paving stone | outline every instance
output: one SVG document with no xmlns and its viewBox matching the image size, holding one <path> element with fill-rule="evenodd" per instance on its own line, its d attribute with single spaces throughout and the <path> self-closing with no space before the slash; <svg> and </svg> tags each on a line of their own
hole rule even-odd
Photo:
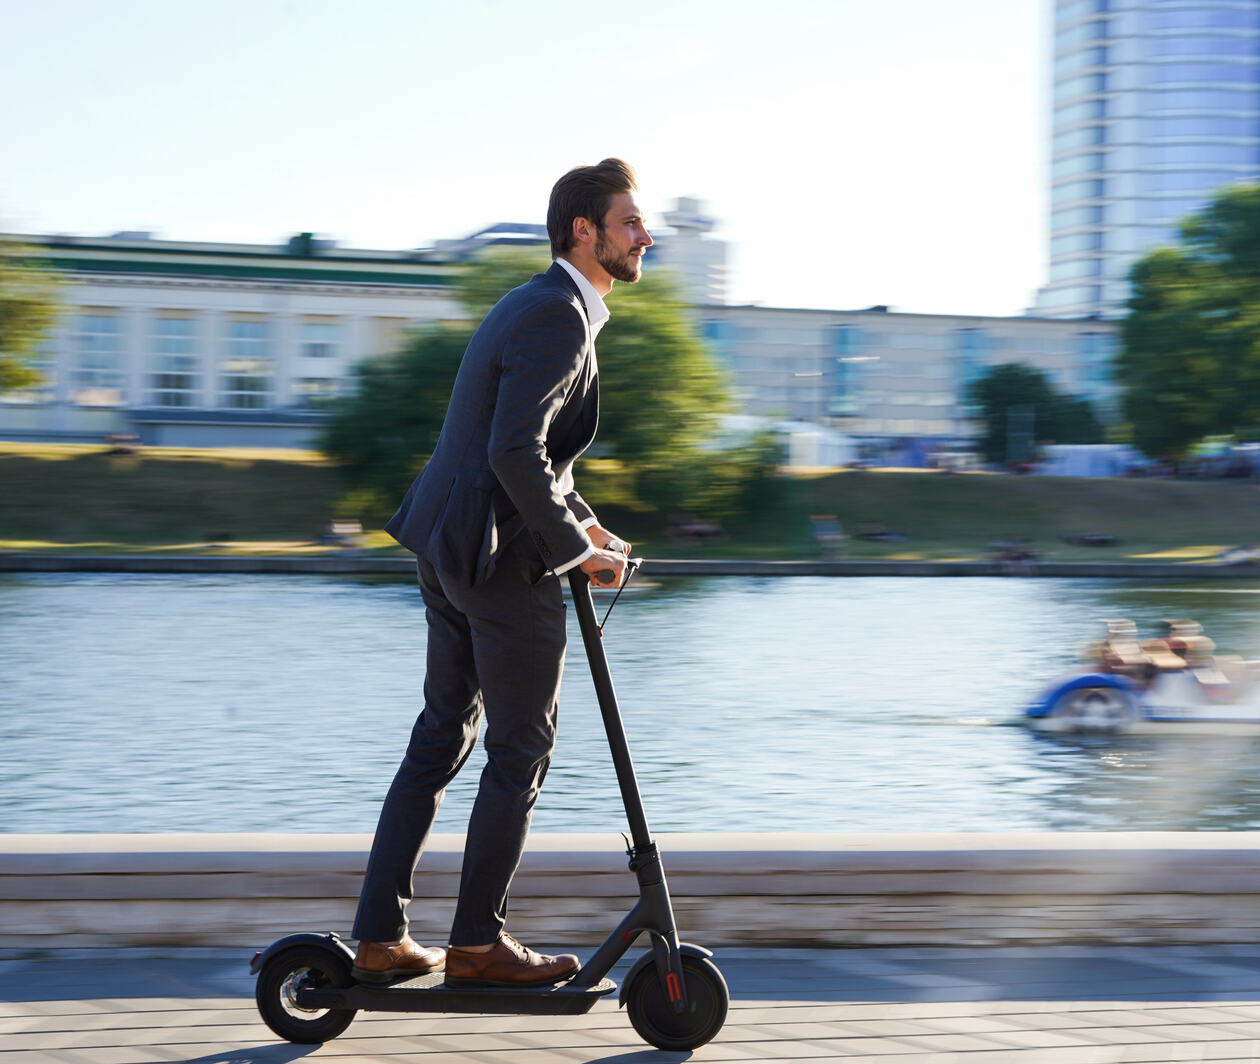
<svg viewBox="0 0 1260 1064">
<path fill-rule="evenodd" d="M 891 1064 L 1148 1064 L 1260 1059 L 1260 988 L 1253 1000 L 1245 989 L 1260 982 L 1260 960 L 1252 946 L 1191 948 L 1055 949 L 791 951 L 724 950 L 719 958 L 734 996 L 726 1027 L 714 1042 L 691 1055 L 696 1062 L 878 1061 Z M 642 1042 L 614 1001 L 602 1001 L 588 1015 L 571 1017 L 363 1014 L 337 1041 L 315 1048 L 281 1044 L 261 1022 L 252 1003 L 253 981 L 237 956 L 207 950 L 174 957 L 128 950 L 111 965 L 101 965 L 98 954 L 83 957 L 49 951 L 36 958 L 0 957 L 0 1064 L 285 1064 L 308 1060 L 355 1064 L 423 1060 L 425 1064 L 487 1064 L 509 1058 L 517 1064 L 674 1064 L 685 1056 L 658 1052 Z"/>
</svg>

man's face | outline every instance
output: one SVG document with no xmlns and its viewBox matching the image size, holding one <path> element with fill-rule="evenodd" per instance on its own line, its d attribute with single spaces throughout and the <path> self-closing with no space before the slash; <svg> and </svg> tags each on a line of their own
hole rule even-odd
<svg viewBox="0 0 1260 1064">
<path fill-rule="evenodd" d="M 654 243 L 646 230 L 643 217 L 630 192 L 616 193 L 598 231 L 594 251 L 595 259 L 613 280 L 631 283 L 640 280 L 643 251 Z"/>
</svg>

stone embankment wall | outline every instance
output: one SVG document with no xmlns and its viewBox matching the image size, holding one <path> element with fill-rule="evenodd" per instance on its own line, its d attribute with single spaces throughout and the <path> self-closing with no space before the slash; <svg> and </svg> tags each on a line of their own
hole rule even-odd
<svg viewBox="0 0 1260 1064">
<path fill-rule="evenodd" d="M 1251 833 L 954 834 L 950 835 L 678 835 L 659 837 L 682 938 L 706 945 L 860 946 L 1239 943 L 1260 938 L 1260 837 Z M 362 835 L 0 835 L 0 948 L 160 946 L 237 946 L 252 950 L 290 932 L 334 930 L 348 937 L 370 838 Z M 510 928 L 523 940 L 540 944 L 582 946 L 599 943 L 629 907 L 635 887 L 618 836 L 537 835 L 532 838 L 514 890 Z M 413 935 L 422 942 L 445 943 L 457 888 L 462 842 L 458 836 L 437 836 L 422 863 L 411 913 Z"/>
</svg>

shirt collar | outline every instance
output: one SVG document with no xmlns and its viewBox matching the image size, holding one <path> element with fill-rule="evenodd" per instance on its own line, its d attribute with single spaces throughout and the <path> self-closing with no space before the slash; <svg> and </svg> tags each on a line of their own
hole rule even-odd
<svg viewBox="0 0 1260 1064">
<path fill-rule="evenodd" d="M 589 324 L 593 339 L 609 318 L 610 313 L 602 298 L 583 274 L 574 265 L 564 258 L 554 260 L 563 267 L 573 279 L 578 288 L 587 312 Z"/>
</svg>

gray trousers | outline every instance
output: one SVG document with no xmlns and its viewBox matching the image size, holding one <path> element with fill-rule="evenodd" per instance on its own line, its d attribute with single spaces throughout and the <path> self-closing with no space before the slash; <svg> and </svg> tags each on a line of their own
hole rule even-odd
<svg viewBox="0 0 1260 1064">
<path fill-rule="evenodd" d="M 407 931 L 406 907 L 413 895 L 413 875 L 446 789 L 472 753 L 483 714 L 487 760 L 468 825 L 459 897 L 449 942 L 460 947 L 495 942 L 506 923 L 510 885 L 521 858 L 533 808 L 549 766 L 555 742 L 558 693 L 565 651 L 565 609 L 559 579 L 547 571 L 528 537 L 520 534 L 506 547 L 490 580 L 474 588 L 463 587 L 420 559 L 417 570 L 429 628 L 423 709 L 412 731 L 408 748 L 384 802 L 368 863 L 353 932 L 355 939 L 377 942 L 399 940 Z"/>
</svg>

